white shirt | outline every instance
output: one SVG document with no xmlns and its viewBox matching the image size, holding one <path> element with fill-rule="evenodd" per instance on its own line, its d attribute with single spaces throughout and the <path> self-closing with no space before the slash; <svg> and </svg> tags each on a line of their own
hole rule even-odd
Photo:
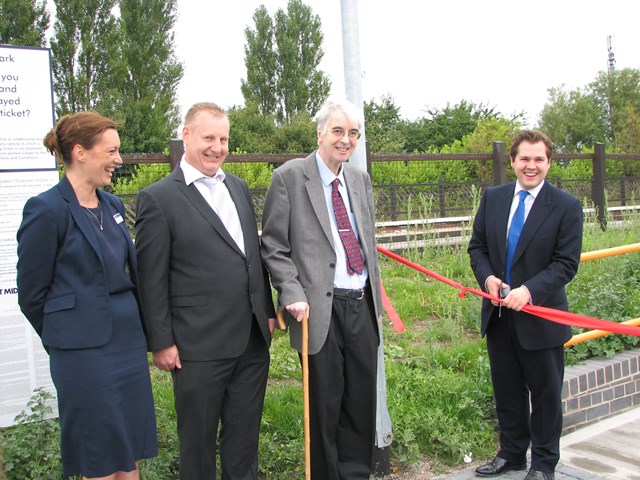
<svg viewBox="0 0 640 480">
<path fill-rule="evenodd" d="M 525 222 L 534 203 L 540 191 L 544 184 L 545 180 L 543 180 L 539 185 L 532 189 L 527 191 L 530 194 L 525 197 L 525 217 L 524 215 Z M 508 232 L 511 225 L 512 220 L 516 210 L 519 203 L 519 192 L 524 190 L 516 180 L 516 184 L 514 194 L 512 201 L 507 228 L 507 238 L 508 236 Z"/>
<path fill-rule="evenodd" d="M 525 222 L 538 195 L 546 180 L 544 180 L 539 185 L 528 191 L 529 195 L 525 196 L 525 213 L 524 218 Z M 516 185 L 514 191 L 514 196 L 512 201 L 507 228 L 507 240 L 508 238 L 508 234 L 511 223 L 519 202 L 519 192 L 524 190 L 516 180 Z M 525 285 L 521 285 L 529 292 L 530 301 L 529 299 L 529 304 L 533 304 L 532 296 L 528 289 Z M 485 290 L 486 290 L 486 279 L 485 282 Z"/>
<path fill-rule="evenodd" d="M 339 288 L 354 289 L 363 288 L 366 284 L 368 277 L 368 273 L 366 263 L 362 273 L 350 275 L 347 272 L 346 254 L 341 239 L 339 235 L 333 207 L 332 196 L 332 183 L 337 177 L 340 181 L 339 191 L 343 199 L 356 239 L 359 239 L 358 231 L 350 204 L 349 196 L 347 190 L 342 165 L 337 176 L 328 168 L 318 152 L 316 152 L 316 161 L 322 182 L 325 199 L 329 215 L 334 248 L 336 255 L 336 264 L 334 280 L 334 287 Z"/>
<path fill-rule="evenodd" d="M 233 210 L 238 226 L 241 225 L 235 204 L 232 199 L 224 182 L 226 175 L 220 167 L 213 177 L 209 177 L 205 175 L 186 161 L 183 155 L 180 164 L 182 170 L 185 178 L 185 182 L 188 186 L 193 183 L 202 196 L 212 209 L 221 219 L 225 223 L 224 215 L 218 211 L 218 207 L 213 200 L 211 189 L 207 182 L 215 181 L 217 184 L 214 188 L 222 188 L 221 194 L 226 196 L 226 205 Z M 242 252 L 245 253 L 245 245 L 241 226 L 233 231 L 225 224 L 226 228 Z"/>
</svg>

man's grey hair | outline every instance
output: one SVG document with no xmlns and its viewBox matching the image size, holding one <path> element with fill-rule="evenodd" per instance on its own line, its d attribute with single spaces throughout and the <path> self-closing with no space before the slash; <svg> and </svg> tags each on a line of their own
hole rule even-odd
<svg viewBox="0 0 640 480">
<path fill-rule="evenodd" d="M 356 105 L 345 99 L 332 99 L 328 99 L 322 106 L 314 118 L 316 119 L 318 132 L 323 135 L 327 133 L 326 131 L 328 119 L 335 113 L 340 112 L 344 113 L 347 117 L 350 120 L 358 125 L 358 130 L 362 130 L 364 119 L 362 111 Z"/>
</svg>

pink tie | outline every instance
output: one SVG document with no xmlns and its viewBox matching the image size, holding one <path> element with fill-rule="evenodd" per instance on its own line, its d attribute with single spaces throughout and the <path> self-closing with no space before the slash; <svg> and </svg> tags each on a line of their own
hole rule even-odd
<svg viewBox="0 0 640 480">
<path fill-rule="evenodd" d="M 350 276 L 355 273 L 362 274 L 364 267 L 364 260 L 359 245 L 352 228 L 342 197 L 338 189 L 340 184 L 340 180 L 336 178 L 332 183 L 332 200 L 335 217 L 339 235 L 342 241 L 346 255 L 347 265 L 347 271 Z"/>
</svg>

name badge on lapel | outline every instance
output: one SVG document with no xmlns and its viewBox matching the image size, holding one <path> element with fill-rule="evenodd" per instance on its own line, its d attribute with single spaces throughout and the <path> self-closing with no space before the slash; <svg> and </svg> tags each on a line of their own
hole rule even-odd
<svg viewBox="0 0 640 480">
<path fill-rule="evenodd" d="M 116 213 L 113 217 L 117 225 L 123 222 L 124 221 L 120 213 Z"/>
</svg>

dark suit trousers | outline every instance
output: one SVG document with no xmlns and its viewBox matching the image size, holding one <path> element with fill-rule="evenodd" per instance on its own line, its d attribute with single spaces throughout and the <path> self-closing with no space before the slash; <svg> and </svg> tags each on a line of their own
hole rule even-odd
<svg viewBox="0 0 640 480">
<path fill-rule="evenodd" d="M 519 344 L 514 327 L 514 315 L 508 309 L 502 308 L 502 318 L 493 317 L 487 333 L 487 345 L 490 362 L 495 401 L 500 430 L 500 444 L 499 457 L 514 463 L 525 463 L 527 449 L 531 443 L 531 468 L 544 472 L 553 472 L 559 459 L 559 444 L 562 428 L 561 394 L 564 370 L 564 351 L 562 346 L 538 350 L 526 350 Z"/>
<path fill-rule="evenodd" d="M 258 439 L 269 365 L 269 351 L 254 318 L 249 343 L 242 355 L 236 358 L 211 361 L 182 361 L 182 369 L 173 372 L 176 411 L 180 446 L 180 480 L 216 480 L 216 441 L 218 426 L 221 421 L 220 442 L 220 456 L 223 480 L 256 480 L 258 468 Z"/>
<path fill-rule="evenodd" d="M 313 480 L 369 480 L 375 431 L 377 351 L 379 341 L 370 288 L 363 299 L 357 300 L 334 297 L 331 321 L 327 339 L 319 353 L 309 356 L 311 454 L 311 472 Z M 309 319 L 313 322 L 313 312 Z"/>
</svg>

